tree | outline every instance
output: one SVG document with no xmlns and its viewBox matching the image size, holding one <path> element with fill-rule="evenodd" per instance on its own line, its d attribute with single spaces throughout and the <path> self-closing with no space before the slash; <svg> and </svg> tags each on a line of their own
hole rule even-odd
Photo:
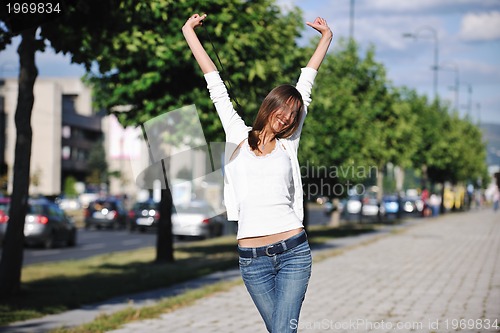
<svg viewBox="0 0 500 333">
<path fill-rule="evenodd" d="M 114 35 L 108 37 L 108 46 L 101 50 L 96 60 L 98 70 L 89 72 L 87 79 L 94 87 L 96 100 L 99 106 L 108 110 L 120 105 L 130 105 L 130 111 L 117 114 L 119 121 L 124 125 L 138 125 L 166 112 L 190 104 L 196 104 L 207 142 L 224 141 L 224 133 L 206 90 L 206 84 L 182 36 L 181 28 L 189 16 L 195 12 L 208 13 L 205 26 L 226 70 L 221 75 L 226 79 L 230 79 L 238 99 L 245 106 L 242 112 L 247 121 L 253 118 L 263 97 L 278 83 L 293 82 L 298 76 L 300 66 L 304 65 L 300 51 L 295 42 L 303 25 L 300 13 L 297 9 L 283 14 L 273 0 L 243 1 L 218 0 L 204 2 L 190 1 L 122 1 Z M 167 187 L 162 193 L 161 209 L 157 246 L 157 262 L 173 261 L 170 213 L 172 208 L 171 194 Z M 164 143 L 175 147 L 182 139 L 178 137 L 164 137 Z M 206 34 L 203 29 L 198 32 L 205 42 L 208 51 L 212 51 Z M 94 52 L 90 45 L 85 50 L 92 59 Z M 126 24 L 119 24 L 124 17 Z M 162 167 L 168 170 L 168 164 Z"/>
<path fill-rule="evenodd" d="M 90 150 L 87 162 L 87 169 L 90 173 L 86 179 L 88 183 L 92 183 L 98 185 L 108 183 L 109 177 L 108 165 L 106 159 L 106 155 L 105 150 L 103 144 L 103 140 L 99 140 L 94 143 L 91 150 Z"/>
<path fill-rule="evenodd" d="M 399 91 L 392 88 L 386 77 L 383 64 L 376 62 L 373 48 L 369 49 L 364 56 L 359 55 L 358 45 L 353 41 L 347 43 L 341 41 L 339 50 L 328 55 L 322 67 L 322 75 L 318 77 L 314 98 L 314 107 L 305 126 L 301 147 L 301 156 L 313 166 L 334 166 L 336 172 L 330 173 L 336 178 L 333 182 L 361 181 L 371 176 L 372 170 L 378 170 L 379 187 L 381 187 L 382 170 L 389 161 L 396 165 L 407 166 L 410 162 L 410 157 L 416 148 L 415 142 L 418 138 L 413 131 L 415 116 L 411 114 L 409 106 L 402 98 Z M 328 196 L 347 195 L 347 189 L 344 185 L 342 193 L 334 193 Z"/>
<path fill-rule="evenodd" d="M 32 109 L 34 101 L 33 87 L 38 73 L 35 63 L 35 53 L 39 44 L 36 40 L 34 27 L 21 32 L 22 40 L 18 49 L 20 60 L 19 87 L 15 119 L 16 131 L 15 158 L 14 165 L 13 188 L 9 213 L 9 221 L 6 232 L 0 264 L 0 297 L 18 292 L 20 287 L 24 237 L 23 230 L 28 201 L 28 193 L 30 178 L 30 161 L 32 134 L 30 122 Z"/>
<path fill-rule="evenodd" d="M 28 202 L 30 174 L 30 162 L 32 135 L 30 122 L 34 98 L 33 89 L 38 73 L 35 61 L 35 52 L 44 52 L 47 42 L 59 52 L 69 52 L 73 54 L 73 62 L 84 63 L 89 67 L 94 58 L 87 58 L 87 54 L 79 53 L 83 45 L 87 45 L 92 41 L 95 57 L 107 41 L 100 37 L 112 30 L 107 19 L 110 14 L 118 11 L 117 5 L 120 1 L 80 0 L 75 2 L 63 1 L 54 2 L 46 1 L 45 5 L 59 3 L 58 12 L 40 14 L 18 15 L 8 14 L 8 6 L 0 6 L 0 52 L 11 42 L 13 37 L 17 35 L 21 35 L 21 42 L 18 48 L 19 60 L 18 98 L 15 115 L 16 135 L 13 186 L 9 219 L 0 265 L 0 297 L 16 294 L 20 288 L 20 281 L 23 256 L 24 231 L 24 223 Z M 37 36 L 37 28 L 41 28 L 40 32 Z"/>
<path fill-rule="evenodd" d="M 73 176 L 67 176 L 64 182 L 64 195 L 69 198 L 71 198 L 76 197 L 78 193 L 77 194 L 76 185 L 77 181 L 75 177 Z"/>
<path fill-rule="evenodd" d="M 354 42 L 348 44 L 341 40 L 338 44 L 339 48 L 326 56 L 321 68 L 321 75 L 318 76 L 313 93 L 313 103 L 304 128 L 299 151 L 301 163 L 307 165 L 301 169 L 306 170 L 309 184 L 305 186 L 324 187 L 321 195 L 332 197 L 341 197 L 347 195 L 347 188 L 351 181 L 358 181 L 368 177 L 365 171 L 369 170 L 369 166 L 363 155 L 363 146 L 367 139 L 365 130 L 369 125 L 362 109 L 363 96 L 366 92 L 362 82 L 366 74 L 359 71 L 364 60 L 359 56 L 357 46 Z"/>
</svg>

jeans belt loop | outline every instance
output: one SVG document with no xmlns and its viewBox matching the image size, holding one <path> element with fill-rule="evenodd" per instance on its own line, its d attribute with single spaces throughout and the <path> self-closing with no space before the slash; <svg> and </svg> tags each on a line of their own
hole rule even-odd
<svg viewBox="0 0 500 333">
<path fill-rule="evenodd" d="M 253 258 L 257 258 L 257 253 L 256 248 L 252 248 L 252 252 Z"/>
<path fill-rule="evenodd" d="M 287 250 L 287 246 L 285 240 L 282 240 L 281 242 L 283 249 L 283 251 L 286 251 Z"/>
</svg>

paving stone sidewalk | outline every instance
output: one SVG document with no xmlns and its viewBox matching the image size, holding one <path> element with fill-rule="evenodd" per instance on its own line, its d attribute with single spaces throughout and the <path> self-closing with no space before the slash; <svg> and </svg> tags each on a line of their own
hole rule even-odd
<svg viewBox="0 0 500 333">
<path fill-rule="evenodd" d="M 424 221 L 407 230 L 346 251 L 340 255 L 328 258 L 313 265 L 313 273 L 298 325 L 299 332 L 470 332 L 500 332 L 498 328 L 493 327 L 495 322 L 500 326 L 500 214 L 487 210 L 456 214 L 452 214 Z M 228 333 L 252 333 L 265 332 L 265 328 L 245 288 L 241 285 L 202 299 L 191 306 L 183 308 L 154 319 L 130 323 L 111 333 L 165 332 L 180 333 L 209 332 Z"/>
</svg>

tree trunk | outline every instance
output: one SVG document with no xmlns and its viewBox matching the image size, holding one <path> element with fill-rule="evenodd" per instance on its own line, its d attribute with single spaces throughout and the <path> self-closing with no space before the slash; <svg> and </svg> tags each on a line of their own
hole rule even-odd
<svg viewBox="0 0 500 333">
<path fill-rule="evenodd" d="M 172 226 L 172 210 L 173 204 L 172 195 L 166 175 L 164 161 L 162 161 L 165 183 L 165 189 L 162 189 L 161 193 L 160 210 L 160 218 L 158 222 L 156 248 L 156 263 L 166 263 L 174 261 L 174 256 Z"/>
<path fill-rule="evenodd" d="M 382 216 L 381 211 L 383 203 L 383 184 L 384 172 L 383 168 L 378 168 L 377 171 L 377 194 L 376 194 L 378 210 L 377 214 L 377 218 L 379 223 L 382 222 Z"/>
<path fill-rule="evenodd" d="M 29 195 L 30 167 L 31 148 L 32 142 L 31 115 L 34 102 L 34 84 L 38 73 L 35 63 L 36 42 L 35 37 L 36 29 L 29 29 L 22 32 L 22 40 L 18 49 L 20 60 L 20 71 L 18 83 L 18 97 L 15 118 L 16 131 L 17 135 L 15 147 L 15 158 L 13 174 L 13 190 L 11 196 L 11 202 L 9 214 L 9 220 L 6 232 L 2 257 L 0 261 L 0 297 L 4 297 L 18 293 L 21 285 L 21 273 L 23 258 L 24 227 Z"/>
</svg>

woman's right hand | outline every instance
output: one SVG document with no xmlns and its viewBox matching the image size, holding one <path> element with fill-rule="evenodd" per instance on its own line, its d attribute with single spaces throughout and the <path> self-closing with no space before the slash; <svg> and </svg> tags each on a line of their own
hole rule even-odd
<svg viewBox="0 0 500 333">
<path fill-rule="evenodd" d="M 202 20 L 206 18 L 208 14 L 204 14 L 200 16 L 199 14 L 194 14 L 187 20 L 182 29 L 194 29 L 202 25 Z"/>
</svg>

